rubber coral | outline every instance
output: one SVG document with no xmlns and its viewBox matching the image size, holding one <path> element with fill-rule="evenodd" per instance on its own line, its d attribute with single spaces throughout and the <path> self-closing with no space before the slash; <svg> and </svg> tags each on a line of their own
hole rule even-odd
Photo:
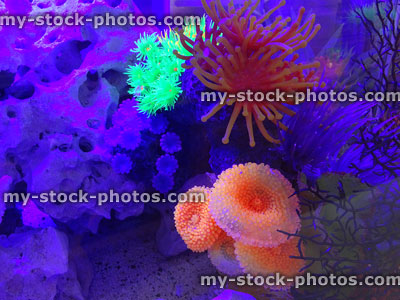
<svg viewBox="0 0 400 300">
<path fill-rule="evenodd" d="M 169 125 L 169 123 L 167 119 L 162 115 L 157 115 L 150 118 L 150 131 L 155 134 L 161 134 L 165 133 Z"/>
<path fill-rule="evenodd" d="M 203 252 L 210 248 L 222 232 L 222 230 L 217 226 L 210 213 L 208 208 L 209 196 L 209 190 L 204 187 L 194 187 L 185 193 L 190 201 L 190 195 L 194 193 L 198 194 L 203 193 L 206 201 L 201 202 L 197 201 L 191 201 L 179 202 L 175 209 L 174 218 L 175 216 L 175 224 L 178 232 L 190 250 L 197 252 Z"/>
<path fill-rule="evenodd" d="M 129 156 L 125 154 L 119 153 L 118 153 L 113 157 L 112 162 L 112 166 L 115 171 L 120 174 L 129 173 L 132 168 L 132 162 Z"/>
<path fill-rule="evenodd" d="M 236 276 L 244 272 L 243 271 L 236 257 L 235 252 L 235 241 L 225 233 L 223 231 L 217 240 L 208 250 L 208 254 L 209 258 L 214 266 L 221 272 L 230 276 Z"/>
<path fill-rule="evenodd" d="M 160 110 L 169 110 L 173 108 L 179 96 L 182 92 L 180 85 L 179 77 L 183 70 L 179 63 L 178 59 L 171 53 L 161 45 L 156 34 L 142 37 L 136 42 L 136 48 L 130 50 L 138 55 L 139 64 L 129 66 L 125 74 L 129 76 L 127 82 L 130 86 L 129 93 L 134 94 L 138 103 L 137 107 L 139 111 L 148 115 L 154 115 Z"/>
<path fill-rule="evenodd" d="M 260 275 L 267 276 L 272 274 L 279 273 L 284 276 L 291 277 L 299 274 L 299 272 L 305 264 L 304 260 L 290 258 L 290 256 L 296 256 L 298 253 L 298 246 L 299 238 L 292 238 L 287 241 L 275 247 L 267 248 L 269 247 L 258 247 L 250 246 L 240 242 L 235 242 L 235 250 L 236 256 L 240 264 L 244 271 L 255 276 Z"/>
<path fill-rule="evenodd" d="M 113 114 L 112 119 L 112 127 L 107 130 L 106 129 L 105 138 L 106 143 L 114 147 L 119 145 L 123 148 L 130 150 L 134 150 L 140 145 L 141 141 L 141 130 L 145 129 L 148 125 L 139 114 L 136 107 L 137 103 L 134 99 L 126 100 L 121 103 L 117 111 Z"/>
<path fill-rule="evenodd" d="M 279 16 L 267 26 L 262 24 L 269 19 L 272 14 L 285 4 L 284 0 L 261 17 L 251 16 L 259 4 L 260 0 L 253 4 L 247 0 L 240 9 L 236 9 L 231 0 L 228 11 L 224 9 L 220 0 L 212 1 L 208 5 L 206 0 L 201 0 L 205 10 L 214 23 L 210 23 L 205 26 L 204 32 L 197 26 L 197 35 L 194 41 L 184 35 L 183 29 L 179 32 L 182 45 L 191 55 L 187 55 L 174 51 L 175 56 L 186 61 L 182 66 L 186 69 L 194 69 L 193 73 L 208 87 L 214 90 L 231 94 L 250 91 L 267 93 L 278 90 L 290 94 L 319 86 L 321 80 L 316 77 L 314 68 L 319 68 L 319 61 L 308 64 L 295 63 L 299 56 L 293 52 L 305 47 L 320 29 L 320 25 L 314 26 L 315 20 L 315 15 L 311 15 L 303 24 L 302 20 L 306 9 L 301 8 L 295 21 L 288 25 L 292 19 Z M 279 100 L 273 101 L 254 102 L 247 99 L 228 98 L 217 104 L 206 114 L 201 118 L 204 123 L 225 106 L 235 104 L 222 143 L 228 143 L 231 132 L 241 111 L 245 119 L 251 146 L 255 146 L 253 127 L 253 117 L 259 130 L 266 140 L 273 143 L 280 143 L 279 139 L 272 137 L 265 128 L 263 122 L 266 118 L 283 130 L 288 130 L 281 122 L 284 113 L 292 117 L 295 113 Z M 287 97 L 284 104 L 294 105 L 294 98 Z"/>
<path fill-rule="evenodd" d="M 164 48 L 169 50 L 168 51 L 172 54 L 175 49 L 184 55 L 191 55 L 182 45 L 180 39 L 180 35 L 173 29 L 169 28 L 169 30 L 164 31 L 164 32 L 159 39 Z M 196 25 L 189 25 L 187 26 L 183 26 L 183 34 L 188 38 L 194 41 L 197 35 Z M 206 15 L 201 18 L 200 29 L 203 33 L 206 26 Z M 204 33 L 203 36 L 204 38 Z"/>
<path fill-rule="evenodd" d="M 156 163 L 156 167 L 159 172 L 167 175 L 171 175 L 175 173 L 178 168 L 178 162 L 174 156 L 169 154 L 165 154 L 158 158 L 157 162 Z"/>
<path fill-rule="evenodd" d="M 276 246 L 283 242 L 287 237 L 276 230 L 282 230 L 288 232 L 296 232 L 300 225 L 299 217 L 297 211 L 299 208 L 299 203 L 296 195 L 292 195 L 294 191 L 290 183 L 279 171 L 272 169 L 267 165 L 250 163 L 233 166 L 220 174 L 210 194 L 210 201 L 209 205 L 210 211 L 217 224 L 229 235 L 236 240 L 250 245 L 262 247 L 271 247 Z"/>
<path fill-rule="evenodd" d="M 122 102 L 119 106 L 118 110 L 114 113 L 112 117 L 112 121 L 113 127 L 118 127 L 118 128 L 134 130 L 139 131 L 146 128 L 146 124 L 145 123 L 138 112 L 136 107 L 137 105 L 136 101 L 132 99 L 129 99 Z"/>
<path fill-rule="evenodd" d="M 126 130 L 123 130 L 120 134 L 118 138 L 119 142 L 117 143 L 122 147 L 129 150 L 135 150 L 140 144 L 141 140 L 141 136 L 140 132 L 135 131 L 131 130 L 130 131 Z"/>
<path fill-rule="evenodd" d="M 160 140 L 160 145 L 163 151 L 167 152 L 168 153 L 174 153 L 180 151 L 182 148 L 181 141 L 178 135 L 172 132 L 168 132 L 162 136 Z"/>
<path fill-rule="evenodd" d="M 154 56 L 158 49 L 157 48 L 158 46 L 156 42 L 157 40 L 157 35 L 154 33 L 148 36 L 145 32 L 144 35 L 139 38 L 135 43 L 136 47 L 130 51 L 136 53 L 139 59 L 144 59 L 148 57 Z"/>
<path fill-rule="evenodd" d="M 166 193 L 173 189 L 174 183 L 174 179 L 172 175 L 168 175 L 163 173 L 159 173 L 153 177 L 152 184 L 154 188 L 158 191 L 162 193 Z"/>
</svg>

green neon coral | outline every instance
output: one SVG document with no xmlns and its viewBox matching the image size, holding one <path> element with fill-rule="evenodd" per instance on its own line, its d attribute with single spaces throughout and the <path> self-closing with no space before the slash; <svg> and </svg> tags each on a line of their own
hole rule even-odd
<svg viewBox="0 0 400 300">
<path fill-rule="evenodd" d="M 155 34 L 149 35 L 143 34 L 135 44 L 135 48 L 130 51 L 136 54 L 139 61 L 136 65 L 129 66 L 126 72 L 128 76 L 127 82 L 130 87 L 129 93 L 135 95 L 138 105 L 139 111 L 148 115 L 153 115 L 162 110 L 169 110 L 173 108 L 182 91 L 180 87 L 180 76 L 184 70 L 181 65 L 181 60 L 176 57 L 173 53 L 176 48 L 171 46 L 177 42 L 175 33 L 171 31 L 170 33 L 165 35 L 164 39 L 159 37 Z"/>
<path fill-rule="evenodd" d="M 144 35 L 139 38 L 135 43 L 136 47 L 133 49 L 131 51 L 137 54 L 138 59 L 141 60 L 146 59 L 144 58 L 152 56 L 157 52 L 158 44 L 157 36 L 154 32 L 152 35 L 147 35 L 145 32 Z"/>
<path fill-rule="evenodd" d="M 182 45 L 178 32 L 171 28 L 165 31 L 159 38 L 161 45 L 171 53 L 175 50 L 181 53 L 186 53 L 186 55 L 191 55 Z M 194 41 L 197 35 L 197 30 L 195 25 L 188 25 L 183 27 L 183 34 L 187 37 Z M 205 33 L 206 21 L 206 16 L 202 16 L 200 24 L 200 30 Z M 178 60 L 179 64 L 181 64 L 183 60 Z M 203 36 L 204 39 L 204 33 Z"/>
<path fill-rule="evenodd" d="M 190 54 L 182 45 L 179 35 L 175 29 L 170 29 L 165 31 L 159 36 L 154 33 L 150 35 L 146 34 L 142 35 L 135 43 L 135 48 L 131 50 L 136 55 L 139 62 L 135 65 L 129 66 L 126 72 L 128 76 L 127 82 L 130 87 L 129 93 L 135 95 L 138 105 L 139 111 L 148 115 L 153 115 L 162 110 L 172 110 L 182 91 L 180 85 L 180 76 L 184 71 L 182 64 L 182 60 L 173 54 L 174 50 L 184 53 Z M 184 34 L 189 38 L 194 41 L 197 35 L 197 30 L 195 25 L 189 25 L 183 27 Z M 206 27 L 206 16 L 201 19 L 200 29 L 204 32 Z"/>
</svg>

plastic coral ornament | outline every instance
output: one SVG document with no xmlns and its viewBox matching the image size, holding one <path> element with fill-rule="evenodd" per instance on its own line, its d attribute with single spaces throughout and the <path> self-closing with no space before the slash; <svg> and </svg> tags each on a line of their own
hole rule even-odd
<svg viewBox="0 0 400 300">
<path fill-rule="evenodd" d="M 209 194 L 209 190 L 204 187 L 194 187 L 186 193 L 187 197 L 186 202 L 179 202 L 175 209 L 174 217 L 175 219 L 175 224 L 178 232 L 188 247 L 190 249 L 195 252 L 203 252 L 210 248 L 218 238 L 223 231 L 217 226 L 210 213 L 208 208 Z M 203 194 L 206 201 L 198 202 L 199 194 Z"/>
<path fill-rule="evenodd" d="M 256 247 L 247 245 L 240 242 L 235 242 L 235 252 L 238 260 L 244 271 L 252 274 L 253 275 L 261 275 L 266 276 L 277 273 L 288 277 L 292 277 L 299 274 L 306 261 L 292 258 L 290 257 L 298 254 L 299 238 L 290 238 L 290 239 L 275 247 L 267 248 L 269 247 Z"/>
<path fill-rule="evenodd" d="M 252 16 L 260 1 L 253 4 L 249 1 L 245 1 L 242 8 L 236 9 L 231 0 L 228 10 L 224 9 L 220 0 L 208 2 L 202 0 L 203 6 L 213 22 L 205 27 L 204 34 L 198 26 L 195 41 L 186 37 L 183 31 L 179 31 L 182 47 L 192 55 L 183 55 L 174 50 L 176 56 L 186 61 L 182 66 L 187 69 L 195 68 L 193 73 L 208 87 L 214 90 L 231 94 L 248 91 L 265 93 L 279 90 L 288 94 L 314 88 L 320 85 L 320 79 L 316 77 L 314 68 L 319 68 L 319 62 L 303 64 L 295 62 L 299 56 L 295 51 L 305 47 L 320 29 L 320 25 L 314 26 L 315 20 L 315 15 L 311 15 L 309 19 L 302 24 L 305 9 L 301 8 L 295 21 L 288 25 L 291 19 L 279 16 L 267 26 L 262 25 L 277 10 L 285 4 L 284 0 L 261 17 Z M 277 101 L 268 101 L 256 102 L 246 98 L 240 99 L 228 97 L 216 105 L 206 114 L 201 118 L 204 123 L 226 105 L 235 105 L 222 142 L 225 144 L 229 143 L 229 138 L 234 125 L 240 113 L 245 117 L 250 142 L 250 146 L 255 146 L 253 127 L 253 117 L 259 130 L 266 140 L 273 143 L 281 142 L 270 135 L 264 126 L 263 121 L 267 119 L 283 130 L 288 130 L 281 122 L 284 113 L 292 117 L 295 113 L 285 105 L 294 105 L 294 98 L 287 98 L 284 103 Z"/>
<path fill-rule="evenodd" d="M 211 214 L 218 226 L 222 228 L 226 233 L 237 241 L 250 245 L 260 247 L 274 247 L 282 243 L 286 240 L 286 236 L 277 231 L 296 232 L 300 227 L 300 221 L 297 211 L 299 208 L 299 202 L 290 183 L 279 171 L 272 169 L 267 165 L 251 163 L 235 165 L 231 168 L 226 170 L 220 174 L 210 194 L 210 200 L 209 207 Z"/>
<path fill-rule="evenodd" d="M 230 276 L 236 276 L 242 274 L 243 272 L 239 262 L 236 258 L 235 249 L 235 240 L 233 239 L 224 232 L 222 232 L 217 240 L 208 250 L 208 254 L 209 258 L 214 266 L 221 272 Z"/>
<path fill-rule="evenodd" d="M 180 36 L 176 30 L 169 28 L 169 30 L 165 30 L 159 39 L 162 46 L 170 52 L 173 53 L 174 49 L 175 50 L 184 55 L 190 55 L 191 53 L 186 50 L 182 45 L 180 40 Z M 197 35 L 197 30 L 195 25 L 190 25 L 186 26 L 183 26 L 183 34 L 190 39 L 194 41 Z M 200 24 L 200 29 L 203 33 L 207 23 L 206 18 L 208 17 L 202 16 Z M 204 38 L 204 33 L 203 36 Z"/>
<path fill-rule="evenodd" d="M 179 59 L 171 53 L 169 49 L 164 47 L 156 34 L 149 35 L 145 35 L 135 42 L 135 48 L 130 51 L 136 53 L 139 63 L 128 67 L 125 73 L 128 77 L 127 82 L 130 86 L 129 93 L 135 95 L 138 109 L 141 113 L 145 113 L 149 116 L 154 115 L 161 110 L 169 110 L 173 108 L 179 96 L 182 92 L 180 85 L 179 77 L 183 70 L 179 63 Z"/>
<path fill-rule="evenodd" d="M 140 36 L 139 40 L 135 42 L 136 48 L 131 50 L 132 52 L 136 53 L 139 59 L 141 60 L 145 58 L 153 55 L 157 52 L 158 48 L 158 43 L 157 39 L 158 39 L 157 35 L 154 33 L 150 35 L 147 35 L 146 33 L 142 36 Z"/>
</svg>

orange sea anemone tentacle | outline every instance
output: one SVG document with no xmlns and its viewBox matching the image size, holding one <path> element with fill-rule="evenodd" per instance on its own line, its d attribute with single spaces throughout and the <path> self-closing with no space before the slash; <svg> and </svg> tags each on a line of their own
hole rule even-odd
<svg viewBox="0 0 400 300">
<path fill-rule="evenodd" d="M 206 0 L 201 0 L 206 12 L 214 23 L 209 22 L 204 29 L 205 34 L 198 32 L 195 41 L 187 42 L 182 36 L 181 41 L 192 56 L 191 60 L 186 58 L 185 67 L 192 65 L 194 69 L 193 73 L 208 88 L 233 94 L 249 91 L 267 93 L 278 89 L 291 93 L 312 89 L 323 85 L 316 76 L 312 69 L 318 68 L 318 64 L 314 63 L 300 65 L 295 62 L 299 56 L 295 51 L 307 46 L 320 29 L 320 25 L 315 23 L 315 15 L 311 15 L 307 20 L 303 20 L 305 9 L 300 8 L 296 19 L 292 21 L 289 17 L 278 16 L 266 26 L 265 24 L 276 11 L 286 3 L 282 0 L 262 17 L 257 17 L 252 14 L 260 1 L 245 1 L 241 7 L 235 7 L 231 0 L 228 9 L 224 8 L 220 0 L 212 1 L 208 4 Z M 263 122 L 262 112 L 264 106 L 270 111 L 282 109 L 283 114 L 290 110 L 284 106 L 274 105 L 266 100 L 256 103 L 252 102 L 248 107 L 248 113 L 242 114 L 246 119 L 250 146 L 255 146 L 255 139 L 253 131 L 253 118 L 265 139 L 273 143 L 279 143 L 279 139 L 272 137 L 267 131 L 266 127 L 258 122 Z M 229 142 L 229 135 L 237 115 L 229 120 L 227 131 L 222 142 Z M 202 118 L 205 122 L 217 111 L 214 106 L 213 113 Z M 267 120 L 277 124 L 277 118 L 270 118 L 267 113 Z M 294 105 L 294 101 L 287 101 L 287 105 Z M 250 103 L 251 99 L 244 99 L 245 104 Z M 286 115 L 293 116 L 292 111 Z M 279 125 L 278 129 L 286 127 Z M 234 110 L 235 115 L 238 110 Z M 222 108 L 218 106 L 218 110 Z"/>
</svg>

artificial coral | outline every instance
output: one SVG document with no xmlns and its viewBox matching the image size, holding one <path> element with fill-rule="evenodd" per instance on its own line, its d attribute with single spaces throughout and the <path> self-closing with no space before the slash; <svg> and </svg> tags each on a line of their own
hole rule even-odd
<svg viewBox="0 0 400 300">
<path fill-rule="evenodd" d="M 218 237 L 216 242 L 208 249 L 208 256 L 213 265 L 221 272 L 230 276 L 236 276 L 244 272 L 243 271 L 236 257 L 235 250 L 235 240 L 229 236 L 224 232 Z"/>
<path fill-rule="evenodd" d="M 279 171 L 272 169 L 267 165 L 251 163 L 236 165 L 220 174 L 216 182 L 210 195 L 210 211 L 216 222 L 224 231 L 235 239 L 247 244 L 260 247 L 273 247 L 278 245 L 285 241 L 286 237 L 277 231 L 278 229 L 290 232 L 295 232 L 300 226 L 300 221 L 296 211 L 299 207 L 298 199 L 296 195 L 292 195 L 294 191 L 290 183 Z"/>
<path fill-rule="evenodd" d="M 114 170 L 118 173 L 122 174 L 129 173 L 132 168 L 132 162 L 129 156 L 125 154 L 119 153 L 118 153 L 113 157 L 112 162 L 112 166 Z"/>
<path fill-rule="evenodd" d="M 128 68 L 125 74 L 128 75 L 128 83 L 131 88 L 128 92 L 136 96 L 139 111 L 148 115 L 154 115 L 160 110 L 168 110 L 173 108 L 181 92 L 179 76 L 183 70 L 180 65 L 176 57 L 161 45 L 156 34 L 144 35 L 136 42 L 136 47 L 132 50 L 137 56 L 139 63 Z"/>
<path fill-rule="evenodd" d="M 356 59 L 367 76 L 361 85 L 364 93 L 374 90 L 379 91 L 399 91 L 400 87 L 399 72 L 399 68 L 400 55 L 398 50 L 400 37 L 399 22 L 400 16 L 398 6 L 399 4 L 397 0 L 392 0 L 382 1 L 374 0 L 372 5 L 362 6 L 356 9 L 352 12 L 358 19 L 368 33 L 370 40 L 371 50 L 368 54 L 367 58 Z M 397 106 L 397 104 L 384 101 L 381 103 L 385 106 Z"/>
<path fill-rule="evenodd" d="M 162 136 L 160 140 L 160 145 L 163 151 L 167 152 L 168 153 L 174 153 L 180 151 L 182 148 L 181 141 L 179 136 L 173 132 L 168 132 L 163 135 Z"/>
<path fill-rule="evenodd" d="M 187 192 L 187 201 L 178 203 L 175 209 L 175 222 L 177 230 L 190 250 L 197 252 L 203 252 L 212 246 L 222 232 L 222 230 L 217 226 L 210 213 L 208 205 L 209 199 L 209 190 L 204 187 L 194 187 Z M 197 199 L 199 194 L 203 194 L 206 201 L 193 201 L 194 198 Z"/>
<path fill-rule="evenodd" d="M 301 106 L 297 112 L 296 116 L 289 120 L 288 125 L 289 131 L 282 135 L 282 147 L 284 157 L 294 170 L 304 172 L 309 179 L 320 176 L 318 175 L 331 169 L 331 171 L 340 171 L 335 169 L 337 166 L 331 166 L 337 159 L 346 143 L 356 134 L 358 130 L 364 126 L 369 119 L 368 114 L 375 104 L 360 102 L 344 105 L 332 102 L 319 103 L 311 102 Z M 342 164 L 342 168 L 347 167 Z"/>
<path fill-rule="evenodd" d="M 266 276 L 270 274 L 280 273 L 282 275 L 289 277 L 296 276 L 305 264 L 303 260 L 294 259 L 290 257 L 298 253 L 299 238 L 290 238 L 289 240 L 275 247 L 258 247 L 250 246 L 240 242 L 235 242 L 235 252 L 242 269 L 246 272 L 256 275 L 262 275 Z"/>
<path fill-rule="evenodd" d="M 178 162 L 174 156 L 169 154 L 165 154 L 158 158 L 158 159 L 156 163 L 156 167 L 159 172 L 167 175 L 171 175 L 175 173 L 178 168 Z"/>
<path fill-rule="evenodd" d="M 158 173 L 153 177 L 152 182 L 153 187 L 158 191 L 162 193 L 166 193 L 173 189 L 174 183 L 174 179 L 173 175 L 166 174 L 164 173 Z"/>
<path fill-rule="evenodd" d="M 295 21 L 288 25 L 291 19 L 279 16 L 268 25 L 263 25 L 275 11 L 286 4 L 284 0 L 270 10 L 263 16 L 258 18 L 252 15 L 259 4 L 259 0 L 252 5 L 251 1 L 246 1 L 240 9 L 235 8 L 232 0 L 227 11 L 222 5 L 220 0 L 208 2 L 201 0 L 207 13 L 213 22 L 205 26 L 204 33 L 198 26 L 195 41 L 185 36 L 183 30 L 179 31 L 182 47 L 192 55 L 184 55 L 175 50 L 173 54 L 187 62 L 182 65 L 185 69 L 194 69 L 193 73 L 206 86 L 216 91 L 232 94 L 249 91 L 266 93 L 278 89 L 289 94 L 322 85 L 313 68 L 319 68 L 319 62 L 314 62 L 309 64 L 295 63 L 300 56 L 294 52 L 305 47 L 320 29 L 320 25 L 314 25 L 316 15 L 312 15 L 302 24 L 305 9 L 301 8 Z M 253 117 L 259 130 L 266 140 L 273 143 L 280 143 L 279 139 L 272 137 L 264 126 L 263 122 L 266 118 L 283 130 L 288 130 L 281 122 L 284 114 L 292 116 L 296 113 L 284 104 L 294 105 L 294 98 L 288 98 L 282 103 L 277 100 L 273 102 L 266 101 L 258 102 L 229 97 L 217 104 L 206 114 L 201 118 L 204 123 L 225 106 L 235 104 L 223 140 L 224 144 L 228 143 L 231 132 L 241 111 L 245 118 L 251 147 L 255 146 L 253 127 Z"/>
<path fill-rule="evenodd" d="M 294 191 L 289 182 L 277 171 L 263 164 L 248 163 L 244 165 L 235 165 L 221 174 L 212 188 L 196 187 L 191 189 L 186 193 L 205 193 L 207 201 L 198 203 L 194 202 L 182 202 L 177 205 L 175 211 L 175 222 L 177 230 L 190 250 L 201 252 L 207 250 L 211 261 L 219 271 L 232 276 L 247 272 L 254 275 L 265 275 L 279 272 L 288 276 L 297 275 L 305 262 L 290 258 L 298 253 L 298 247 L 302 247 L 297 237 L 289 239 L 279 231 L 297 232 L 300 228 L 300 222 L 298 214 L 299 205 L 297 197 L 291 195 Z"/>
<path fill-rule="evenodd" d="M 170 28 L 159 35 L 155 34 L 141 36 L 135 43 L 135 48 L 131 50 L 136 56 L 139 61 L 138 64 L 129 67 L 126 73 L 128 76 L 128 83 L 131 88 L 129 92 L 137 97 L 139 111 L 150 115 L 154 115 L 160 110 L 169 110 L 173 108 L 179 96 L 182 92 L 180 85 L 180 76 L 184 70 L 181 65 L 180 60 L 172 52 L 178 50 L 185 54 L 185 49 L 181 46 L 180 37 L 174 30 Z M 196 38 L 197 31 L 193 25 L 189 25 L 182 28 L 185 37 L 192 40 Z M 205 28 L 206 18 L 203 16 L 201 28 Z"/>
</svg>

